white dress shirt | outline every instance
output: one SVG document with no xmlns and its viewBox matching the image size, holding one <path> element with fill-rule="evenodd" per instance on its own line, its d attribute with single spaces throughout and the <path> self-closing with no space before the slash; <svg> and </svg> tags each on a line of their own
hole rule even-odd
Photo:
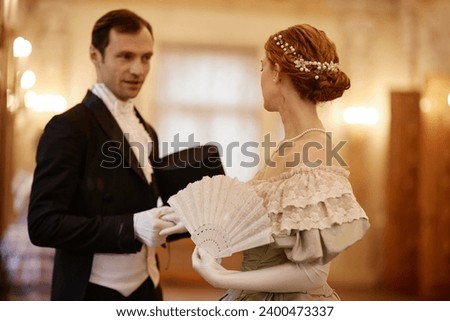
<svg viewBox="0 0 450 321">
<path fill-rule="evenodd" d="M 155 252 L 154 248 L 143 245 L 140 252 L 131 254 L 108 254 L 98 253 L 94 254 L 93 264 L 90 278 L 90 282 L 114 289 L 126 296 L 130 295 L 134 291 L 150 276 L 156 288 L 159 283 L 160 277 L 156 262 Z M 148 133 L 136 115 L 131 99 L 126 102 L 117 99 L 111 91 L 102 83 L 96 83 L 90 90 L 103 101 L 115 119 L 124 134 L 124 138 L 127 139 L 149 184 L 151 183 L 151 175 L 153 171 L 149 159 L 153 143 Z"/>
</svg>

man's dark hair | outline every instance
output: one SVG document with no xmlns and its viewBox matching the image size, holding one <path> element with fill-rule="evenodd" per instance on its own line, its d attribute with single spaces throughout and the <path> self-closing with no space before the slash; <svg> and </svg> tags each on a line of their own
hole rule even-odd
<svg viewBox="0 0 450 321">
<path fill-rule="evenodd" d="M 153 38 L 153 32 L 150 23 L 130 10 L 124 9 L 117 9 L 119 10 L 114 10 L 107 13 L 98 19 L 93 28 L 92 33 L 91 43 L 103 56 L 105 48 L 106 48 L 109 42 L 109 34 L 111 29 L 113 29 L 120 33 L 137 33 L 143 28 L 147 28 L 152 36 Z"/>
</svg>

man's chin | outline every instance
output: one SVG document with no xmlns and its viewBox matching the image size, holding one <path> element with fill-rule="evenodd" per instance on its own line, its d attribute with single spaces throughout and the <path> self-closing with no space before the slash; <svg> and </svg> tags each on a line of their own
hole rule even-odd
<svg viewBox="0 0 450 321">
<path fill-rule="evenodd" d="M 141 88 L 140 86 L 136 88 L 129 88 L 126 92 L 127 97 L 128 95 L 128 99 L 132 99 L 136 97 L 139 93 Z"/>
</svg>

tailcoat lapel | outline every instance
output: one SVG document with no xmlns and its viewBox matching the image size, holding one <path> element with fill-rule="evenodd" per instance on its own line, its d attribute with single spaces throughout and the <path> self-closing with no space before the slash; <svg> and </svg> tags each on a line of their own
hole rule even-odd
<svg viewBox="0 0 450 321">
<path fill-rule="evenodd" d="M 119 143 L 121 153 L 123 157 L 123 167 L 130 167 L 137 174 L 148 184 L 142 169 L 140 168 L 139 163 L 123 133 L 113 116 L 101 99 L 91 92 L 89 91 L 82 102 L 93 114 L 99 125 L 111 140 Z"/>
<path fill-rule="evenodd" d="M 149 135 L 152 141 L 152 148 L 150 156 L 150 162 L 153 166 L 159 159 L 159 144 L 156 132 L 154 130 L 143 118 L 137 109 L 135 107 L 135 113 Z"/>
</svg>

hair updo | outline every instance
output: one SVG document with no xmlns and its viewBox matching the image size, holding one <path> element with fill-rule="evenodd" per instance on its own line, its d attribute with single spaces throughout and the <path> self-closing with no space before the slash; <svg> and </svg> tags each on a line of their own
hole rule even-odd
<svg viewBox="0 0 450 321">
<path fill-rule="evenodd" d="M 324 32 L 306 24 L 301 24 L 290 27 L 271 36 L 267 41 L 265 45 L 266 54 L 269 61 L 274 64 L 276 63 L 280 66 L 280 71 L 288 75 L 301 97 L 309 100 L 315 103 L 330 101 L 342 96 L 345 90 L 350 89 L 350 80 L 346 74 L 339 69 L 323 69 L 318 72 L 316 70 L 302 71 L 297 67 L 295 62 L 296 58 L 302 58 L 308 62 L 331 63 L 338 64 L 339 60 L 336 50 L 335 44 L 328 38 Z M 283 42 L 287 43 L 289 48 L 286 52 L 274 38 L 281 35 Z M 291 52 L 291 49 L 296 51 L 294 56 Z"/>
</svg>

